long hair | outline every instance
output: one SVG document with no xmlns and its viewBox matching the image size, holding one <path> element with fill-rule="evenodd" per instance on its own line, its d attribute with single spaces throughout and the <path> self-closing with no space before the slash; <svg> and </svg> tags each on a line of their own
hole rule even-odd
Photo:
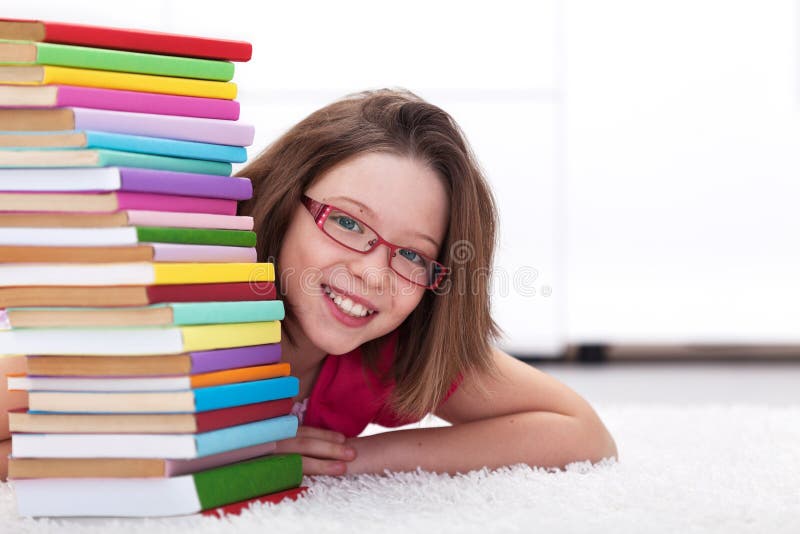
<svg viewBox="0 0 800 534">
<path fill-rule="evenodd" d="M 448 229 L 437 260 L 452 269 L 444 283 L 435 292 L 427 291 L 419 304 L 398 328 L 397 348 L 392 366 L 381 378 L 396 383 L 389 404 L 401 416 L 419 419 L 439 406 L 453 381 L 479 371 L 496 373 L 491 356 L 492 342 L 502 333 L 490 314 L 489 275 L 492 265 L 496 236 L 497 210 L 490 188 L 460 128 L 446 112 L 408 91 L 383 89 L 349 95 L 312 113 L 281 136 L 237 174 L 251 178 L 254 188 L 253 198 L 240 204 L 240 214 L 253 216 L 258 237 L 257 249 L 260 261 L 276 261 L 276 273 L 281 273 L 277 257 L 290 221 L 303 193 L 323 172 L 350 158 L 369 152 L 386 152 L 415 159 L 429 166 L 443 179 L 451 202 Z M 377 370 L 379 349 L 389 335 L 364 343 L 361 348 L 367 368 Z M 280 276 L 276 276 L 277 292 L 281 296 Z M 292 341 L 292 333 L 287 327 L 283 333 Z M 286 316 L 291 319 L 293 311 L 287 307 Z"/>
</svg>

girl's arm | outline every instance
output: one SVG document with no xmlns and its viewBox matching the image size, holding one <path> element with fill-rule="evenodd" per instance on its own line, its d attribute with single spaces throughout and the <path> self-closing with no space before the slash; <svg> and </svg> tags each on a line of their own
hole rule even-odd
<svg viewBox="0 0 800 534">
<path fill-rule="evenodd" d="M 347 473 L 381 473 L 386 469 L 393 471 L 409 471 L 420 467 L 429 471 L 456 473 L 487 467 L 492 468 L 520 463 L 545 467 L 562 467 L 571 462 L 586 460 L 594 462 L 618 455 L 615 442 L 593 409 L 584 399 L 552 377 L 495 348 L 492 354 L 500 372 L 500 379 L 494 380 L 487 376 L 478 376 L 471 381 L 467 378 L 436 414 L 454 425 L 449 427 L 401 430 L 348 440 L 348 444 L 358 449 L 356 459 L 347 465 Z M 480 394 L 475 382 L 481 382 L 488 394 Z"/>
</svg>

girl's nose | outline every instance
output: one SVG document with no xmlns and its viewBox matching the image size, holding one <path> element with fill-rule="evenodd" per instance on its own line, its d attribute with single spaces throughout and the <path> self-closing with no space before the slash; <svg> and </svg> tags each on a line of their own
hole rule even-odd
<svg viewBox="0 0 800 534">
<path fill-rule="evenodd" d="M 375 289 L 386 289 L 391 284 L 395 274 L 390 266 L 390 257 L 391 251 L 387 246 L 380 244 L 365 254 L 353 254 L 348 263 L 348 267 L 353 274 L 363 280 L 368 288 Z"/>
</svg>

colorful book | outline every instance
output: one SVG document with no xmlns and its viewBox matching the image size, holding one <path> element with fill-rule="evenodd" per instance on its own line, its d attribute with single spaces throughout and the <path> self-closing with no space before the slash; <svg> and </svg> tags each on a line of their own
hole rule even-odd
<svg viewBox="0 0 800 534">
<path fill-rule="evenodd" d="M 174 284 L 151 286 L 140 285 L 136 286 L 97 287 L 46 286 L 0 287 L 0 308 L 36 306 L 86 306 L 90 307 L 105 306 L 145 306 L 151 304 L 171 302 L 241 301 L 258 300 L 271 300 L 277 298 L 277 291 L 273 281 L 253 280 L 254 281 L 219 283 Z"/>
<path fill-rule="evenodd" d="M 246 161 L 246 150 L 242 147 L 185 141 L 154 137 L 150 137 L 92 131 L 70 131 L 66 132 L 28 132 L 0 133 L 0 151 L 31 151 L 77 149 L 102 149 L 174 157 L 238 163 Z"/>
<path fill-rule="evenodd" d="M 57 212 L 45 213 L 0 213 L 0 227 L 64 227 L 69 228 L 92 227 L 148 226 L 157 226 L 191 228 L 208 228 L 242 230 L 253 230 L 253 218 L 248 216 L 241 216 L 180 212 L 151 211 L 147 210 L 125 210 L 105 214 L 101 213 L 61 213 Z"/>
<path fill-rule="evenodd" d="M 26 357 L 27 372 L 32 375 L 74 376 L 105 376 L 109 375 L 122 376 L 150 376 L 205 373 L 215 371 L 278 363 L 281 355 L 279 343 L 257 345 L 206 351 L 197 351 L 186 354 L 133 356 L 118 355 L 42 356 L 35 355 Z"/>
<path fill-rule="evenodd" d="M 91 47 L 138 51 L 142 52 L 217 59 L 241 62 L 248 61 L 252 53 L 252 45 L 246 42 L 225 39 L 191 36 L 136 29 L 119 28 L 37 20 L 11 19 L 0 19 L 0 38 L 7 39 L 70 44 Z"/>
<path fill-rule="evenodd" d="M 289 398 L 281 399 L 190 414 L 93 414 L 29 413 L 24 407 L 9 412 L 9 427 L 11 432 L 22 433 L 59 434 L 68 433 L 101 433 L 128 434 L 171 433 L 175 434 L 200 433 L 290 414 L 293 406 L 293 400 Z"/>
<path fill-rule="evenodd" d="M 296 377 L 288 376 L 276 378 L 201 388 L 191 390 L 164 392 L 69 392 L 29 391 L 29 412 L 82 413 L 171 413 L 176 412 L 195 413 L 293 397 L 297 395 L 299 382 Z M 93 457 L 94 453 L 84 450 L 81 454 L 84 457 Z M 30 456 L 30 454 L 15 453 L 15 456 Z M 173 457 L 156 454 L 156 457 Z M 57 436 L 54 434 L 45 434 L 45 436 Z"/>
<path fill-rule="evenodd" d="M 237 85 L 231 82 L 225 82 L 118 72 L 78 68 L 38 65 L 40 66 L 0 66 L 0 83 L 11 85 L 70 85 L 163 94 L 234 100 L 237 95 Z"/>
<path fill-rule="evenodd" d="M 138 355 L 171 354 L 274 343 L 280 342 L 280 321 L 173 327 L 83 328 L 30 328 L 0 331 L 0 345 L 2 352 L 12 354 L 60 355 Z"/>
<path fill-rule="evenodd" d="M 91 212 L 105 213 L 128 209 L 151 210 L 156 211 L 206 213 L 221 215 L 235 215 L 237 207 L 237 200 L 212 198 L 123 191 L 106 193 L 42 193 L 0 192 L 0 211 L 15 212 L 78 212 L 82 213 Z"/>
<path fill-rule="evenodd" d="M 254 247 L 256 243 L 256 232 L 233 230 L 151 227 L 84 228 L 0 228 L 0 246 L 44 246 L 48 244 L 64 246 L 109 246 L 132 245 L 140 243 L 165 243 Z"/>
<path fill-rule="evenodd" d="M 50 109 L 0 109 L 0 123 L 2 130 L 13 131 L 36 131 L 89 130 L 218 144 L 240 146 L 250 146 L 254 139 L 254 126 L 235 121 L 168 115 L 150 113 L 137 113 L 73 107 Z"/>
<path fill-rule="evenodd" d="M 240 113 L 240 103 L 234 100 L 167 95 L 163 94 L 63 85 L 22 86 L 0 85 L 0 108 L 29 108 L 77 107 L 126 112 L 219 119 L 229 121 L 237 121 Z"/>
<path fill-rule="evenodd" d="M 0 287 L 27 286 L 63 286 L 152 285 L 225 283 L 226 282 L 246 282 L 254 284 L 258 282 L 274 282 L 275 278 L 274 264 L 270 263 L 207 263 L 203 264 L 183 263 L 148 263 L 142 262 L 121 264 L 0 264 Z"/>
<path fill-rule="evenodd" d="M 229 176 L 232 169 L 232 163 L 202 159 L 183 158 L 142 153 L 103 149 L 51 149 L 49 150 L 0 150 L 0 168 L 83 167 L 134 167 L 192 173 L 213 174 L 225 176 Z"/>
<path fill-rule="evenodd" d="M 194 375 L 155 377 L 61 377 L 8 374 L 8 389 L 20 391 L 54 391 L 121 392 L 176 391 L 260 380 L 285 376 L 289 376 L 290 370 L 288 362 L 269 365 L 234 369 Z"/>
<path fill-rule="evenodd" d="M 11 192 L 78 192 L 123 191 L 242 200 L 251 199 L 253 190 L 250 179 L 209 174 L 189 173 L 152 169 L 109 167 L 98 168 L 12 169 L 0 169 L 0 191 Z M 167 225 L 141 225 L 145 226 L 169 226 Z"/>
<path fill-rule="evenodd" d="M 254 247 L 158 243 L 150 243 L 141 245 L 105 247 L 91 246 L 0 246 L 0 263 L 125 263 L 142 261 L 147 262 L 192 262 L 215 263 L 227 262 L 244 263 L 253 263 L 257 261 L 257 252 Z"/>
<path fill-rule="evenodd" d="M 40 458 L 153 458 L 182 459 L 199 458 L 264 443 L 277 441 L 294 437 L 297 430 L 297 416 L 288 415 L 197 434 L 12 434 L 12 456 L 17 457 Z"/>
<path fill-rule="evenodd" d="M 178 477 L 141 479 L 22 479 L 13 481 L 19 514 L 25 516 L 167 516 L 191 514 L 264 495 L 298 487 L 302 481 L 302 460 L 299 454 L 267 456 Z"/>
<path fill-rule="evenodd" d="M 179 476 L 272 454 L 277 447 L 274 441 L 233 450 L 204 457 L 191 459 L 153 459 L 131 458 L 9 458 L 9 477 L 13 479 L 32 478 L 155 478 Z"/>
<path fill-rule="evenodd" d="M 0 64 L 29 65 L 49 65 L 156 75 L 222 81 L 230 81 L 234 74 L 233 62 L 174 56 L 71 45 L 14 40 L 0 40 Z"/>
<path fill-rule="evenodd" d="M 100 307 L 96 308 L 34 307 L 6 308 L 7 319 L 12 328 L 90 327 L 101 326 L 171 326 L 278 321 L 284 319 L 284 306 L 281 300 L 258 300 L 252 301 L 182 303 L 157 304 L 145 307 L 125 308 Z"/>
</svg>

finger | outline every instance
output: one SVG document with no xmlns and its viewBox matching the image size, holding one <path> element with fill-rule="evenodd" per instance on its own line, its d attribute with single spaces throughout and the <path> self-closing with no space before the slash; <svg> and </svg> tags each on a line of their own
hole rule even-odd
<svg viewBox="0 0 800 534">
<path fill-rule="evenodd" d="M 300 437 L 278 442 L 276 446 L 276 453 L 292 452 L 317 458 L 350 461 L 355 458 L 356 452 L 354 448 L 346 445 L 318 439 L 304 437 Z"/>
<path fill-rule="evenodd" d="M 302 456 L 303 474 L 306 475 L 321 475 L 336 476 L 346 474 L 347 470 L 346 462 L 326 460 L 310 457 Z"/>
<path fill-rule="evenodd" d="M 297 433 L 297 437 L 304 437 L 325 440 L 337 443 L 344 443 L 346 439 L 344 434 L 330 430 L 307 426 L 299 426 Z"/>
</svg>

